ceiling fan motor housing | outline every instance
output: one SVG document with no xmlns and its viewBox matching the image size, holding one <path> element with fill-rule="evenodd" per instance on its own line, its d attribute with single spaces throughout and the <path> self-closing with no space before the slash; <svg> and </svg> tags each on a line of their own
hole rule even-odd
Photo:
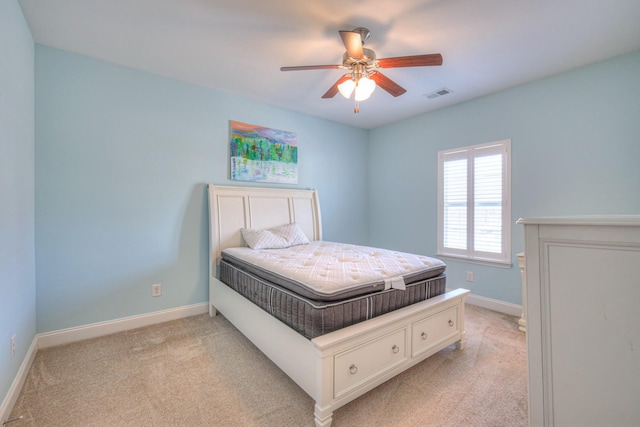
<svg viewBox="0 0 640 427">
<path fill-rule="evenodd" d="M 370 49 L 363 48 L 363 58 L 357 59 L 351 58 L 346 51 L 343 56 L 343 65 L 350 68 L 354 64 L 366 64 L 371 62 L 376 59 L 376 55 L 374 51 Z"/>
</svg>

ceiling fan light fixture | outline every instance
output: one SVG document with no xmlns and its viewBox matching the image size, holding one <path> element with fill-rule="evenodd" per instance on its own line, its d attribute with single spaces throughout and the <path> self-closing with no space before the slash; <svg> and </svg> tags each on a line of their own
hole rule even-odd
<svg viewBox="0 0 640 427">
<path fill-rule="evenodd" d="M 377 84 L 372 80 L 367 77 L 361 77 L 357 83 L 355 89 L 355 101 L 363 101 L 369 98 L 375 89 Z"/>
<path fill-rule="evenodd" d="M 338 85 L 338 89 L 342 96 L 343 96 L 348 99 L 349 98 L 356 87 L 356 84 L 353 79 L 349 79 L 345 81 Z"/>
</svg>

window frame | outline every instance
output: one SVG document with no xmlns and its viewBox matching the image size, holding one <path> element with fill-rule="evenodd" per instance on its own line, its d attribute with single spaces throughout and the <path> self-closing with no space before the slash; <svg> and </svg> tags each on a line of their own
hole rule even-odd
<svg viewBox="0 0 640 427">
<path fill-rule="evenodd" d="M 442 257 L 449 257 L 465 261 L 508 268 L 512 266 L 511 255 L 511 139 L 506 139 L 493 142 L 439 151 L 438 156 L 438 191 L 437 256 Z M 502 173 L 501 252 L 497 253 L 474 250 L 474 234 L 475 230 L 474 211 L 475 203 L 474 170 L 474 160 L 488 153 L 502 154 Z M 452 161 L 465 158 L 467 162 L 466 221 L 466 249 L 444 247 L 444 166 L 446 161 Z"/>
</svg>

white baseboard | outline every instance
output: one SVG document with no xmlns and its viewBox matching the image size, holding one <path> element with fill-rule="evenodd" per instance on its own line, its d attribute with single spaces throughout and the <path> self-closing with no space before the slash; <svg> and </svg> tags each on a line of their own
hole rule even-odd
<svg viewBox="0 0 640 427">
<path fill-rule="evenodd" d="M 0 423 L 3 423 L 8 420 L 10 414 L 19 396 L 38 350 L 38 336 L 36 335 L 33 340 L 22 363 L 18 372 L 11 386 L 0 407 Z"/>
<path fill-rule="evenodd" d="M 515 304 L 506 302 L 472 294 L 469 294 L 466 299 L 466 303 L 477 306 L 489 309 L 498 312 L 518 317 L 522 316 L 522 306 Z"/>
<path fill-rule="evenodd" d="M 151 313 L 123 318 L 76 327 L 49 332 L 38 335 L 38 348 L 45 348 L 69 343 L 142 327 L 164 322 L 206 313 L 208 312 L 208 302 L 202 302 L 197 304 L 159 311 Z"/>
</svg>

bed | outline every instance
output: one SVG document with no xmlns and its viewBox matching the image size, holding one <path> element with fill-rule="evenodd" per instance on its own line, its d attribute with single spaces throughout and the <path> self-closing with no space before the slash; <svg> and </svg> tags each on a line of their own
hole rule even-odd
<svg viewBox="0 0 640 427">
<path fill-rule="evenodd" d="M 345 291 L 341 285 L 331 287 L 333 276 L 327 266 L 328 276 L 320 290 L 305 287 L 305 278 L 285 281 L 276 267 L 254 265 L 255 260 L 244 260 L 245 252 L 249 258 L 261 250 L 248 249 L 243 232 L 291 226 L 302 240 L 309 244 L 294 245 L 293 252 L 307 251 L 306 259 L 318 260 L 321 251 L 337 251 L 341 254 L 358 254 L 362 247 L 341 245 L 338 249 L 323 241 L 318 193 L 314 190 L 223 186 L 210 184 L 208 188 L 210 219 L 210 262 L 209 311 L 211 316 L 221 313 L 315 401 L 314 416 L 317 427 L 330 427 L 335 410 L 453 343 L 461 350 L 465 343 L 464 320 L 464 302 L 469 291 L 461 289 L 446 292 L 444 266 L 423 257 L 404 254 L 395 262 L 401 266 L 411 262 L 432 263 L 418 274 L 402 276 L 394 273 L 390 279 L 356 282 Z M 294 270 L 300 272 L 304 270 L 297 254 L 289 255 L 284 248 L 270 251 L 277 254 L 275 263 L 300 263 Z M 360 280 L 366 270 L 351 274 Z M 289 309 L 274 309 L 276 302 Z"/>
</svg>

